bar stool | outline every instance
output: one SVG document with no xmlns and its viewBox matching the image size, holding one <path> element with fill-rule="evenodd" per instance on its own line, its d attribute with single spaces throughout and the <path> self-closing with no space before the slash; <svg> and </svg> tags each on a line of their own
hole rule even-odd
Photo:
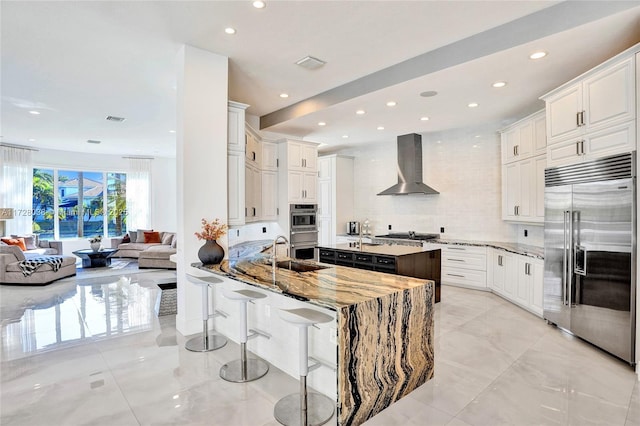
<svg viewBox="0 0 640 426">
<path fill-rule="evenodd" d="M 190 351 L 199 352 L 203 352 L 212 351 L 221 348 L 227 344 L 227 338 L 218 334 L 209 334 L 208 323 L 208 319 L 220 316 L 227 317 L 226 313 L 216 310 L 211 316 L 209 313 L 209 289 L 211 285 L 222 283 L 222 280 L 213 276 L 196 276 L 187 273 L 187 280 L 192 283 L 200 286 L 202 293 L 202 308 L 203 330 L 202 335 L 192 338 L 185 343 L 185 348 Z"/>
<path fill-rule="evenodd" d="M 232 291 L 234 290 L 224 289 L 223 294 L 226 298 L 236 301 L 240 304 L 239 335 L 241 346 L 241 358 L 227 363 L 220 368 L 220 377 L 227 381 L 238 383 L 249 382 L 261 378 L 269 371 L 269 365 L 264 361 L 257 358 L 247 358 L 246 344 L 247 340 L 259 336 L 270 338 L 270 334 L 254 329 L 250 329 L 248 335 L 247 328 L 247 303 L 253 303 L 253 300 L 267 298 L 265 294 L 255 291 L 246 289 Z"/>
<path fill-rule="evenodd" d="M 321 425 L 330 420 L 333 415 L 336 402 L 324 395 L 314 392 L 307 394 L 306 375 L 322 365 L 318 362 L 311 366 L 308 365 L 308 327 L 316 324 L 330 322 L 333 318 L 323 313 L 307 308 L 300 308 L 296 309 L 280 309 L 279 314 L 283 320 L 299 327 L 299 354 L 300 388 L 299 393 L 289 395 L 279 400 L 274 407 L 274 416 L 279 423 L 289 426 L 294 425 Z"/>
</svg>

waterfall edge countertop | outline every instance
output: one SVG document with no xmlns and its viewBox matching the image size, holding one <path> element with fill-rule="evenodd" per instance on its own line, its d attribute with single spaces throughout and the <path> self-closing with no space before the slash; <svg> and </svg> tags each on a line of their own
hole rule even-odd
<svg viewBox="0 0 640 426">
<path fill-rule="evenodd" d="M 427 285 L 434 286 L 433 281 L 337 266 L 319 265 L 315 262 L 294 260 L 298 263 L 323 268 L 314 271 L 300 272 L 293 271 L 280 267 L 276 268 L 276 276 L 274 282 L 270 260 L 270 249 L 265 249 L 259 241 L 252 249 L 246 246 L 240 250 L 234 246 L 228 250 L 231 255 L 238 253 L 240 257 L 231 258 L 218 265 L 203 265 L 195 262 L 192 266 L 248 284 L 326 308 L 333 310 L 374 299 L 401 291 Z M 394 251 L 402 251 L 406 249 L 413 249 L 411 253 L 421 252 L 412 247 L 385 246 Z M 278 258 L 278 261 L 290 259 Z"/>
<path fill-rule="evenodd" d="M 297 272 L 278 267 L 275 282 L 269 260 L 270 254 L 263 253 L 265 246 L 263 241 L 230 247 L 229 256 L 238 255 L 211 267 L 194 262 L 194 267 L 279 294 L 273 297 L 287 297 L 336 311 L 337 379 L 337 424 L 342 425 L 360 425 L 432 378 L 434 373 L 434 281 L 336 266 L 324 266 L 320 270 Z M 299 262 L 306 265 L 321 266 L 314 262 Z"/>
</svg>

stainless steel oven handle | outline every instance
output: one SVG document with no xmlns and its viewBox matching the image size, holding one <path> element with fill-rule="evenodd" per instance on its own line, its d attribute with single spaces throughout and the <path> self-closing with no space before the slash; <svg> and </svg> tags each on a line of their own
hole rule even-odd
<svg viewBox="0 0 640 426">
<path fill-rule="evenodd" d="M 308 231 L 293 231 L 292 230 L 291 235 L 300 234 L 313 233 L 317 233 L 320 231 L 316 230 L 310 230 Z"/>
</svg>

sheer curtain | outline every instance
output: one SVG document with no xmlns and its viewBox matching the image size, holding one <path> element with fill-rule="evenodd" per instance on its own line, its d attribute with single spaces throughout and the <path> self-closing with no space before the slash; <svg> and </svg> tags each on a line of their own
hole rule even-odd
<svg viewBox="0 0 640 426">
<path fill-rule="evenodd" d="M 31 217 L 33 190 L 33 171 L 32 150 L 9 146 L 0 145 L 0 208 L 14 208 L 14 218 L 4 222 L 6 235 L 16 234 L 16 235 L 32 234 L 32 215 Z"/>
<path fill-rule="evenodd" d="M 151 229 L 151 159 L 133 158 L 129 158 L 129 170 L 127 174 L 126 194 L 127 202 L 127 230 L 147 229 Z"/>
</svg>

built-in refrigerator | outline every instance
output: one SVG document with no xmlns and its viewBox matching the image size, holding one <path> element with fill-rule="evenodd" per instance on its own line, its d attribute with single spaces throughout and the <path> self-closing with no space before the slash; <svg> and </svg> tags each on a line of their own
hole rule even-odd
<svg viewBox="0 0 640 426">
<path fill-rule="evenodd" d="M 634 152 L 582 163 L 545 169 L 545 218 L 544 241 L 545 246 L 544 279 L 544 319 L 630 363 L 635 365 L 636 243 L 636 156 Z"/>
</svg>

